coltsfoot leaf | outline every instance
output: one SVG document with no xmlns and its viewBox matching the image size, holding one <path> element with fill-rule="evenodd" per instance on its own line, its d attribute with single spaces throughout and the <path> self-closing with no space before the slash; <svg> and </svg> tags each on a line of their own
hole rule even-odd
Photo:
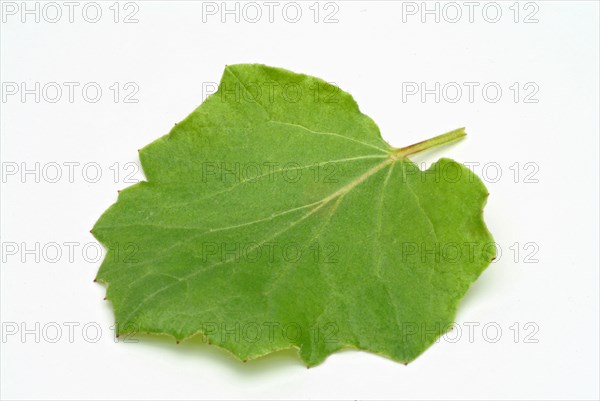
<svg viewBox="0 0 600 401">
<path fill-rule="evenodd" d="M 482 212 L 488 193 L 482 182 L 463 165 L 443 158 L 423 172 L 407 158 L 411 154 L 465 135 L 462 129 L 398 150 L 383 141 L 376 123 L 361 113 L 352 96 L 315 77 L 261 65 L 234 65 L 226 67 L 218 90 L 168 134 L 142 149 L 139 155 L 147 180 L 121 191 L 117 202 L 102 215 L 91 232 L 108 250 L 96 279 L 108 285 L 107 297 L 113 304 L 119 334 L 144 332 L 170 335 L 179 341 L 198 334 L 211 343 L 228 350 L 243 361 L 295 346 L 308 367 L 320 363 L 329 355 L 345 346 L 380 354 L 405 364 L 414 359 L 451 327 L 459 300 L 496 255 L 493 240 L 484 223 Z"/>
</svg>

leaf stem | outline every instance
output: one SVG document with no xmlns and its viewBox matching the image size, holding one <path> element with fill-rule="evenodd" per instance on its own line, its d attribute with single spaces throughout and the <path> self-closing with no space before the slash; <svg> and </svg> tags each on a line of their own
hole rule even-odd
<svg viewBox="0 0 600 401">
<path fill-rule="evenodd" d="M 463 127 L 435 137 L 429 139 L 406 147 L 394 149 L 393 154 L 397 157 L 405 157 L 409 155 L 424 151 L 431 148 L 447 143 L 460 139 L 466 136 L 465 128 Z"/>
</svg>

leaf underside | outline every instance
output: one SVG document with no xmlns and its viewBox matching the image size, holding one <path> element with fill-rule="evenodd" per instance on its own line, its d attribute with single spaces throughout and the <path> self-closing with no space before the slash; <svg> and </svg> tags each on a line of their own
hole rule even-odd
<svg viewBox="0 0 600 401">
<path fill-rule="evenodd" d="M 371 352 L 408 364 L 449 329 L 462 296 L 495 256 L 492 238 L 481 214 L 488 194 L 484 184 L 464 166 L 448 159 L 441 159 L 424 172 L 382 140 L 377 124 L 361 113 L 352 96 L 315 77 L 261 65 L 227 65 L 218 90 L 168 134 L 145 147 L 138 153 L 147 179 L 120 192 L 118 200 L 100 218 L 91 232 L 108 250 L 96 279 L 107 285 L 107 298 L 113 304 L 118 333 L 150 333 L 171 335 L 178 341 L 197 335 L 247 361 L 281 349 L 295 347 L 307 366 L 317 365 L 335 351 L 349 347 Z"/>
</svg>

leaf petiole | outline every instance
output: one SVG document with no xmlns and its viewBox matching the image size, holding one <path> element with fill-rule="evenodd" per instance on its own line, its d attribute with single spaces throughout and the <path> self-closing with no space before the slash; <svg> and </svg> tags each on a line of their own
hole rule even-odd
<svg viewBox="0 0 600 401">
<path fill-rule="evenodd" d="M 447 143 L 460 139 L 466 136 L 465 129 L 464 127 L 449 132 L 409 146 L 401 148 L 397 148 L 393 150 L 393 155 L 397 157 L 405 157 L 409 155 L 424 151 L 431 148 Z"/>
</svg>

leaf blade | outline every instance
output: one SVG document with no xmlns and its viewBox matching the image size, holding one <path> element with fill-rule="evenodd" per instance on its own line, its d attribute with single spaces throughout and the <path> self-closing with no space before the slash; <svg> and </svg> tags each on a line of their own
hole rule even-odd
<svg viewBox="0 0 600 401">
<path fill-rule="evenodd" d="M 466 290 L 494 257 L 493 240 L 481 217 L 487 194 L 484 184 L 463 166 L 444 158 L 424 172 L 384 142 L 374 121 L 362 114 L 349 94 L 339 91 L 339 102 L 316 102 L 314 88 L 333 86 L 316 78 L 262 65 L 227 66 L 219 90 L 169 133 L 140 151 L 140 159 L 148 181 L 127 188 L 97 222 L 92 232 L 101 243 L 138 243 L 136 259 L 127 261 L 110 247 L 96 279 L 108 284 L 107 297 L 112 302 L 121 334 L 130 330 L 173 335 L 178 341 L 200 333 L 245 361 L 279 349 L 296 347 L 305 364 L 314 366 L 339 349 L 349 347 L 370 351 L 404 363 L 413 360 L 446 331 Z M 457 262 L 441 261 L 436 247 L 462 243 L 476 243 Z M 259 83 L 274 88 L 298 88 L 306 95 L 293 102 L 283 91 L 256 98 L 249 88 Z M 458 170 L 458 180 L 431 180 L 432 170 Z M 305 253 L 303 258 L 292 262 L 282 251 L 293 245 Z M 439 326 L 434 330 L 422 330 L 423 323 Z M 269 246 L 277 257 L 263 255 Z M 330 172 L 318 173 L 321 166 L 329 166 Z M 238 166 L 253 167 L 252 175 Z M 427 256 L 413 254 L 415 246 Z"/>
</svg>

